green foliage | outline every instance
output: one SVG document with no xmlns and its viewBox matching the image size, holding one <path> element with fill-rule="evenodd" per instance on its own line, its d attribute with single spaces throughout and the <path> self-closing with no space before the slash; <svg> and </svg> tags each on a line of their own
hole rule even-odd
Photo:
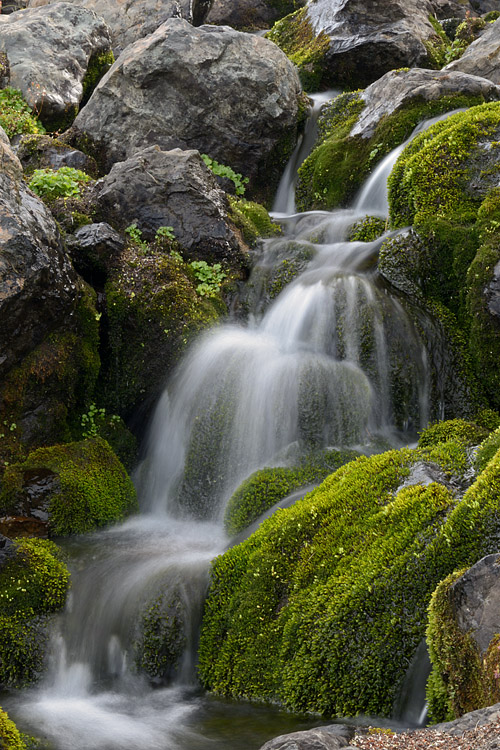
<svg viewBox="0 0 500 750">
<path fill-rule="evenodd" d="M 80 108 L 86 104 L 100 80 L 114 62 L 115 58 L 113 53 L 110 49 L 108 52 L 102 52 L 92 56 L 89 61 L 82 85 L 83 92 Z"/>
<path fill-rule="evenodd" d="M 0 90 L 0 125 L 5 131 L 7 135 L 11 138 L 15 135 L 29 133 L 45 133 L 44 127 L 33 114 L 31 109 L 24 99 L 21 92 L 11 87 L 7 87 Z"/>
<path fill-rule="evenodd" d="M 26 750 L 26 747 L 16 726 L 13 721 L 10 720 L 7 713 L 0 708 L 0 747 L 4 750 Z"/>
<path fill-rule="evenodd" d="M 464 446 L 472 446 L 477 445 L 485 439 L 489 433 L 488 429 L 462 419 L 454 419 L 432 424 L 421 432 L 419 438 L 419 447 L 429 447 L 452 441 L 460 444 Z"/>
<path fill-rule="evenodd" d="M 295 490 L 310 484 L 317 483 L 333 472 L 342 465 L 356 458 L 359 454 L 353 451 L 342 452 L 334 450 L 327 450 L 321 453 L 306 456 L 300 464 L 292 468 L 285 467 L 265 468 L 258 471 L 245 480 L 232 496 L 227 504 L 224 519 L 224 524 L 226 531 L 229 535 L 235 535 L 248 526 L 263 513 Z"/>
<path fill-rule="evenodd" d="M 171 240 L 175 240 L 175 235 L 172 226 L 161 226 L 156 230 L 155 237 L 155 241 L 159 242 L 164 239 Z"/>
<path fill-rule="evenodd" d="M 223 281 L 227 275 L 222 269 L 221 263 L 217 263 L 210 265 L 205 261 L 193 261 L 188 265 L 193 269 L 196 279 L 200 282 L 196 287 L 196 293 L 203 297 L 214 297 L 218 295 Z"/>
<path fill-rule="evenodd" d="M 26 478 L 32 470 L 53 472 L 56 482 L 49 501 L 50 530 L 53 535 L 61 535 L 87 532 L 111 522 L 121 520 L 137 508 L 135 490 L 126 472 L 106 441 L 99 437 L 94 437 L 79 442 L 36 449 L 24 462 L 10 466 L 5 473 L 3 490 L 0 496 L 0 503 L 5 507 L 13 506 L 24 496 Z"/>
<path fill-rule="evenodd" d="M 370 242 L 379 238 L 386 230 L 386 221 L 380 217 L 370 216 L 366 216 L 364 219 L 357 222 L 352 226 L 349 232 L 348 239 L 350 241 L 355 241 Z"/>
<path fill-rule="evenodd" d="M 478 449 L 475 460 L 475 468 L 478 473 L 482 472 L 500 449 L 500 427 L 485 438 Z"/>
<path fill-rule="evenodd" d="M 243 178 L 241 174 L 234 171 L 231 167 L 221 164 L 207 155 L 208 154 L 201 154 L 202 159 L 208 168 L 212 171 L 214 175 L 229 179 L 234 183 L 236 195 L 243 196 L 245 192 L 245 187 L 249 180 L 248 178 Z"/>
<path fill-rule="evenodd" d="M 84 183 L 89 182 L 91 179 L 86 173 L 80 170 L 65 166 L 56 170 L 50 169 L 35 169 L 28 186 L 40 197 L 49 201 L 59 198 L 79 197 L 81 195 L 80 190 L 80 186 Z"/>
<path fill-rule="evenodd" d="M 130 470 L 135 462 L 137 450 L 137 442 L 133 434 L 129 431 L 121 417 L 117 415 L 108 415 L 104 407 L 97 407 L 95 403 L 91 403 L 87 412 L 81 415 L 81 437 L 85 439 L 99 436 L 108 442 L 126 469 Z"/>
<path fill-rule="evenodd" d="M 142 231 L 137 225 L 135 222 L 124 229 L 125 233 L 129 236 L 131 242 L 137 246 L 143 252 L 147 251 L 148 247 L 148 243 L 142 239 Z"/>
</svg>

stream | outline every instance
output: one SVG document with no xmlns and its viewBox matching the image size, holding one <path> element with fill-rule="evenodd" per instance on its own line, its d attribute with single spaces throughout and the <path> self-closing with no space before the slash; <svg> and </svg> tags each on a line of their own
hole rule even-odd
<svg viewBox="0 0 500 750">
<path fill-rule="evenodd" d="M 315 113 L 280 185 L 274 210 L 284 229 L 282 236 L 265 241 L 242 299 L 239 316 L 199 337 L 177 369 L 160 400 L 150 429 L 147 454 L 135 477 L 142 514 L 120 525 L 83 537 L 60 540 L 68 555 L 73 585 L 66 610 L 57 618 L 52 637 L 49 671 L 40 684 L 25 692 L 4 696 L 2 704 L 23 731 L 45 738 L 58 750 L 255 750 L 273 736 L 319 724 L 318 718 L 294 716 L 275 707 L 218 700 L 203 693 L 196 681 L 196 652 L 199 627 L 211 560 L 231 544 L 221 525 L 226 503 L 243 479 L 260 467 L 293 464 L 305 450 L 313 452 L 326 447 L 352 447 L 373 452 L 377 445 L 396 446 L 407 444 L 428 420 L 429 371 L 425 349 L 399 301 L 391 297 L 377 279 L 376 258 L 382 239 L 367 243 L 346 241 L 349 228 L 364 215 L 387 215 L 387 178 L 403 146 L 388 155 L 367 181 L 351 209 L 295 214 L 294 191 L 297 167 L 313 144 L 316 114 L 325 97 L 316 96 Z M 175 593 L 187 614 L 185 651 L 170 687 L 152 685 L 135 670 L 135 645 L 141 613 L 152 598 L 165 591 Z M 419 722 L 423 714 L 422 676 L 418 688 L 400 717 L 403 722 Z M 293 279 L 280 290 L 279 273 L 293 271 Z"/>
</svg>

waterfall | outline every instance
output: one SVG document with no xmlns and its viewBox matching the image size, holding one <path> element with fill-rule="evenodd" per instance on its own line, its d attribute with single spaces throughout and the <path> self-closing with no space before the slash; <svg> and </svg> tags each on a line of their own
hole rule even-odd
<svg viewBox="0 0 500 750">
<path fill-rule="evenodd" d="M 25 730 L 47 737 L 56 750 L 206 750 L 215 740 L 219 749 L 258 747 L 269 737 L 292 729 L 291 721 L 269 725 L 251 745 L 247 727 L 238 745 L 234 721 L 224 737 L 213 733 L 210 716 L 214 710 L 196 691 L 195 660 L 199 620 L 211 560 L 230 544 L 222 530 L 221 518 L 226 502 L 240 482 L 260 466 L 288 464 L 308 452 L 326 447 L 369 446 L 375 436 L 397 446 L 426 423 L 429 377 L 424 346 L 401 304 L 390 296 L 377 277 L 376 257 L 383 238 L 368 243 L 347 241 L 350 227 L 367 213 L 386 213 L 387 175 L 401 148 L 387 156 L 366 184 L 352 209 L 295 214 L 293 196 L 296 168 L 313 137 L 308 130 L 285 177 L 275 207 L 283 226 L 283 236 L 264 241 L 243 301 L 248 311 L 247 323 L 228 322 L 203 335 L 184 358 L 162 396 L 151 426 L 147 456 L 136 475 L 143 515 L 121 525 L 67 543 L 72 572 L 72 595 L 54 636 L 50 672 L 39 687 L 3 702 Z M 145 617 L 150 619 L 158 644 L 166 631 L 178 653 L 170 687 L 163 687 L 163 665 L 149 664 L 153 682 L 158 668 L 158 686 L 153 690 L 137 666 L 152 658 L 143 639 Z M 235 707 L 223 707 L 231 717 Z"/>
</svg>

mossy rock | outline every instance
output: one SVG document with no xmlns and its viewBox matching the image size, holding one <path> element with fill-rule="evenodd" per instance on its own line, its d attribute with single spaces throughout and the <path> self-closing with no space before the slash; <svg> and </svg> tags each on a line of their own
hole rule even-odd
<svg viewBox="0 0 500 750">
<path fill-rule="evenodd" d="M 112 522 L 122 520 L 137 508 L 135 490 L 125 470 L 105 440 L 97 437 L 78 442 L 36 449 L 24 462 L 10 466 L 5 473 L 0 500 L 0 505 L 5 512 L 17 515 L 32 515 L 32 510 L 48 513 L 50 534 L 57 535 L 84 533 Z"/>
<path fill-rule="evenodd" d="M 295 490 L 311 484 L 317 484 L 342 465 L 354 459 L 359 455 L 354 451 L 338 451 L 330 449 L 305 457 L 296 467 L 278 467 L 261 469 L 250 476 L 236 491 L 229 500 L 225 510 L 224 523 L 226 531 L 229 535 L 237 534 L 249 525 L 263 513 Z"/>
<path fill-rule="evenodd" d="M 95 88 L 101 79 L 113 64 L 115 60 L 113 52 L 111 50 L 104 52 L 100 52 L 90 57 L 82 84 L 82 98 L 80 104 L 80 109 L 87 103 Z"/>
<path fill-rule="evenodd" d="M 20 734 L 14 722 L 10 720 L 7 713 L 0 708 L 0 744 L 3 750 L 26 750 L 26 746 L 22 739 Z"/>
<path fill-rule="evenodd" d="M 165 684 L 171 681 L 177 672 L 186 643 L 185 623 L 186 615 L 184 611 L 181 597 L 175 592 L 160 594 L 147 603 L 141 616 L 139 628 L 140 633 L 134 644 L 135 660 L 136 668 L 147 676 L 152 683 L 159 684 Z"/>
<path fill-rule="evenodd" d="M 436 423 L 428 427 L 419 434 L 419 447 L 429 447 L 450 441 L 457 442 L 465 446 L 472 446 L 477 445 L 483 441 L 489 434 L 489 430 L 471 422 L 461 419 L 454 419 Z"/>
<path fill-rule="evenodd" d="M 348 235 L 348 240 L 352 241 L 371 242 L 379 238 L 386 230 L 386 220 L 375 216 L 366 216 L 365 218 L 356 222 L 350 229 Z"/>
<path fill-rule="evenodd" d="M 46 540 L 34 539 L 27 539 L 16 542 L 17 549 L 15 556 L 6 561 L 0 569 L 0 599 L 2 603 L 2 613 L 0 619 L 0 684 L 6 687 L 19 687 L 35 681 L 40 675 L 44 666 L 44 654 L 47 641 L 46 625 L 48 616 L 62 608 L 65 603 L 69 580 L 69 573 L 55 544 Z"/>
<path fill-rule="evenodd" d="M 228 195 L 230 210 L 229 218 L 241 233 L 245 243 L 252 247 L 256 244 L 258 238 L 263 237 L 270 237 L 281 234 L 281 229 L 279 225 L 273 222 L 264 206 L 258 203 Z"/>
<path fill-rule="evenodd" d="M 110 413 L 128 416 L 144 402 L 150 406 L 159 394 L 167 376 L 196 334 L 214 323 L 226 309 L 221 295 L 203 296 L 197 293 L 198 282 L 189 264 L 183 262 L 179 255 L 165 255 L 153 251 L 147 255 L 140 247 L 131 245 L 122 252 L 106 283 L 107 316 L 106 325 L 107 339 L 103 353 L 103 365 L 99 384 L 100 400 Z"/>
<path fill-rule="evenodd" d="M 433 453 L 437 457 L 438 447 L 430 449 L 392 451 L 368 458 L 362 457 L 340 468 L 312 492 L 289 509 L 276 511 L 249 539 L 220 556 L 213 564 L 212 581 L 206 604 L 199 651 L 201 680 L 206 687 L 221 695 L 278 701 L 293 710 L 318 712 L 327 716 L 342 716 L 360 713 L 389 715 L 408 664 L 425 633 L 427 607 L 436 584 L 456 568 L 472 563 L 495 547 L 500 527 L 498 508 L 500 460 L 485 471 L 459 502 L 445 484 L 403 485 L 415 464 Z M 464 446 L 457 443 L 457 450 L 465 452 Z"/>
<path fill-rule="evenodd" d="M 500 428 L 497 428 L 482 441 L 477 451 L 475 459 L 475 467 L 477 472 L 482 472 L 500 449 Z"/>
</svg>

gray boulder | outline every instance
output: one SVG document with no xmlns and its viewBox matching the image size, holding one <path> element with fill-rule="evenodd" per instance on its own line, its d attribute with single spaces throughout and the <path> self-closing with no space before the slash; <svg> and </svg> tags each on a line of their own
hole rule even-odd
<svg viewBox="0 0 500 750">
<path fill-rule="evenodd" d="M 64 253 L 59 233 L 51 214 L 42 202 L 29 191 L 22 179 L 22 166 L 8 144 L 7 136 L 0 127 L 0 162 L 2 166 L 0 173 L 0 317 L 2 321 L 0 328 L 0 378 L 64 321 L 70 321 L 80 295 L 77 275 Z"/>
<path fill-rule="evenodd" d="M 434 15 L 435 15 L 438 20 L 453 18 L 464 18 L 467 11 L 474 13 L 474 9 L 468 0 L 431 0 Z"/>
<path fill-rule="evenodd" d="M 16 153 L 26 173 L 30 174 L 36 169 L 44 169 L 48 168 L 56 170 L 64 166 L 82 170 L 93 177 L 97 176 L 97 165 L 94 159 L 81 151 L 65 144 L 59 139 L 47 135 L 37 134 L 29 134 L 21 137 L 16 149 Z"/>
<path fill-rule="evenodd" d="M 462 57 L 446 66 L 443 71 L 459 71 L 486 78 L 497 84 L 500 84 L 500 19 L 489 25 L 482 35 L 468 46 Z"/>
<path fill-rule="evenodd" d="M 343 725 L 331 725 L 279 736 L 265 743 L 259 750 L 340 750 L 340 748 L 349 748 L 349 741 L 354 737 L 354 728 Z"/>
<path fill-rule="evenodd" d="M 162 150 L 194 148 L 231 167 L 256 182 L 259 178 L 268 188 L 278 179 L 280 170 L 296 140 L 296 129 L 302 97 L 298 76 L 292 64 L 274 44 L 260 37 L 235 31 L 226 27 L 206 26 L 194 28 L 182 19 L 170 19 L 149 36 L 136 42 L 125 50 L 96 88 L 90 100 L 75 120 L 72 137 L 77 144 L 80 138 L 92 141 L 107 168 L 149 145 L 158 144 Z"/>
<path fill-rule="evenodd" d="M 383 117 L 403 108 L 411 101 L 437 101 L 445 97 L 452 97 L 456 95 L 465 95 L 487 101 L 495 101 L 500 99 L 500 87 L 488 79 L 455 71 L 451 72 L 415 68 L 408 71 L 390 71 L 364 90 L 361 95 L 365 106 L 350 133 L 351 138 L 358 135 L 364 138 L 370 138 Z"/>
<path fill-rule="evenodd" d="M 470 633 L 482 655 L 486 652 L 494 635 L 500 632 L 500 558 L 498 554 L 492 554 L 483 558 L 464 573 L 450 588 L 450 599 L 458 626 L 463 633 Z"/>
<path fill-rule="evenodd" d="M 227 204 L 224 192 L 219 188 L 212 173 L 207 168 L 197 151 L 176 149 L 164 152 L 157 146 L 151 146 L 138 152 L 126 161 L 115 164 L 108 175 L 98 185 L 97 202 L 99 213 L 123 229 L 135 221 L 146 240 L 153 240 L 157 229 L 162 226 L 171 226 L 177 240 L 190 258 L 201 258 L 210 262 L 225 260 L 234 262 L 240 254 L 238 242 L 228 223 Z"/>
<path fill-rule="evenodd" d="M 0 15 L 0 52 L 6 53 L 10 70 L 10 85 L 22 91 L 24 97 L 46 126 L 56 128 L 69 124 L 76 113 L 84 92 L 84 80 L 89 67 L 99 65 L 99 59 L 111 51 L 109 31 L 104 21 L 90 11 L 67 2 L 63 2 L 45 7 L 22 10 L 8 15 Z"/>
<path fill-rule="evenodd" d="M 99 16 L 104 19 L 110 29 L 113 48 L 115 54 L 119 54 L 127 45 L 151 33 L 169 18 L 182 17 L 192 23 L 201 23 L 209 0 L 67 0 L 74 4 L 95 12 Z M 58 0 L 30 0 L 29 7 L 38 7 L 56 2 Z"/>
<path fill-rule="evenodd" d="M 82 225 L 73 235 L 66 236 L 66 244 L 75 268 L 87 282 L 94 286 L 103 286 L 107 278 L 111 262 L 118 257 L 125 245 L 125 241 L 122 235 L 105 222 Z"/>
<path fill-rule="evenodd" d="M 304 5 L 306 0 L 284 0 L 280 2 L 274 2 L 270 0 L 213 0 L 205 19 L 205 23 L 219 25 L 228 25 L 240 30 L 259 29 L 269 29 L 275 21 L 291 13 Z"/>
</svg>

